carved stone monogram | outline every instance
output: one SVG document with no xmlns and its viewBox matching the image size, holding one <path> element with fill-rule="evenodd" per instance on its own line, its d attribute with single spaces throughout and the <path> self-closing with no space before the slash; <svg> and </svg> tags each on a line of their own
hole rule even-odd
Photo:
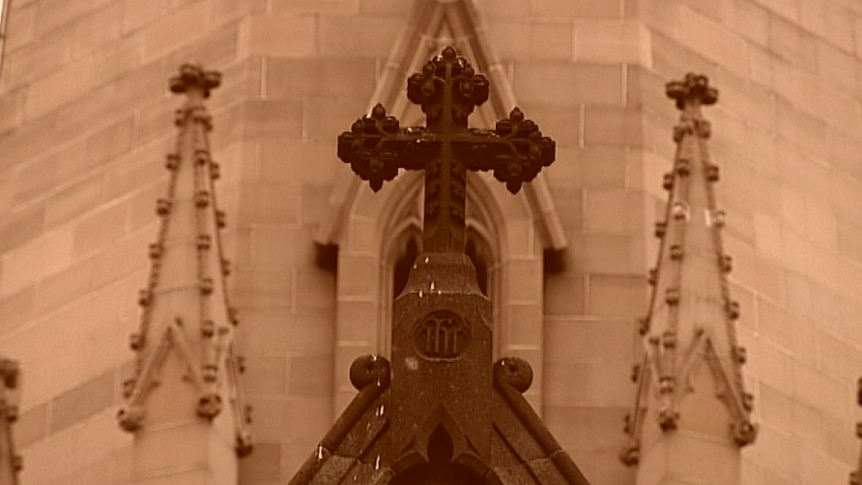
<svg viewBox="0 0 862 485">
<path fill-rule="evenodd" d="M 464 354 L 470 342 L 471 336 L 468 326 L 461 317 L 450 311 L 435 311 L 424 317 L 414 328 L 412 334 L 413 345 L 419 355 L 429 360 L 455 360 Z"/>
</svg>

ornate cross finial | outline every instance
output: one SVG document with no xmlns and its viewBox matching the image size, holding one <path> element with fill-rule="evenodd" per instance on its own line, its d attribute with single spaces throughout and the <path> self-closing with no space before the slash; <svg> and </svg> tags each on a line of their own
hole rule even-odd
<svg viewBox="0 0 862 485">
<path fill-rule="evenodd" d="M 338 138 L 338 156 L 376 191 L 402 169 L 425 170 L 424 254 L 416 258 L 403 291 L 393 302 L 391 362 L 379 356 L 359 357 L 350 368 L 350 379 L 359 392 L 290 483 L 294 484 L 341 483 L 551 483 L 588 484 L 587 480 L 543 424 L 523 395 L 532 383 L 532 371 L 527 361 L 507 357 L 492 365 L 492 306 L 476 283 L 476 271 L 464 251 L 467 170 L 490 170 L 514 193 L 554 160 L 554 143 L 516 109 L 493 130 L 469 130 L 468 118 L 473 109 L 488 98 L 488 82 L 449 46 L 407 80 L 408 98 L 426 113 L 427 126 L 406 129 L 379 104 Z"/>
<path fill-rule="evenodd" d="M 555 156 L 555 143 L 549 138 L 543 136 L 534 122 L 527 120 L 519 109 L 515 108 L 507 119 L 498 121 L 494 131 L 468 129 L 468 118 L 473 109 L 488 100 L 489 84 L 484 76 L 476 74 L 472 66 L 450 46 L 407 80 L 408 100 L 421 106 L 426 116 L 426 127 L 402 128 L 396 118 L 387 115 L 384 106 L 377 104 L 371 114 L 356 121 L 338 140 L 338 155 L 364 180 L 368 180 L 373 191 L 380 190 L 384 181 L 395 179 L 399 169 L 426 170 L 424 228 L 424 252 L 463 252 L 465 238 L 466 171 L 490 171 L 513 193 L 518 193 L 523 183 L 534 179 L 542 168 L 551 164 Z"/>
</svg>

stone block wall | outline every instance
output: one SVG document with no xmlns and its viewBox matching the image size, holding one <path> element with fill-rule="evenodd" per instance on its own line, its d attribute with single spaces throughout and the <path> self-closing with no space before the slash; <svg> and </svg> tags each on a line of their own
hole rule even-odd
<svg viewBox="0 0 862 485">
<path fill-rule="evenodd" d="M 17 442 L 26 462 L 21 481 L 30 485 L 59 483 L 122 484 L 133 479 L 132 438 L 118 430 L 113 417 L 132 356 L 126 339 L 137 323 L 136 294 L 146 281 L 148 244 L 155 239 L 154 202 L 164 189 L 163 157 L 173 144 L 172 112 L 181 101 L 167 92 L 167 79 L 183 61 L 195 60 L 224 73 L 224 82 L 207 103 L 216 124 L 210 138 L 223 171 L 219 199 L 228 214 L 227 252 L 235 265 L 230 287 L 242 319 L 239 346 L 247 356 L 246 392 L 254 408 L 255 453 L 240 464 L 242 485 L 284 484 L 331 425 L 334 403 L 333 362 L 336 283 L 362 282 L 362 274 L 334 273 L 316 266 L 312 232 L 323 216 L 337 172 L 348 169 L 335 158 L 335 137 L 363 112 L 411 5 L 406 0 L 11 0 L 7 46 L 0 75 L 0 352 L 21 361 L 24 379 Z M 558 141 L 558 157 L 546 177 L 569 239 L 562 271 L 544 276 L 544 349 L 543 414 L 552 431 L 594 483 L 633 484 L 634 472 L 617 462 L 624 417 L 633 394 L 629 376 L 635 342 L 634 321 L 646 311 L 646 272 L 657 252 L 651 224 L 663 214 L 661 179 L 674 153 L 670 133 L 677 115 L 662 86 L 689 71 L 704 72 L 721 91 L 719 104 L 704 113 L 713 123 L 712 155 L 721 168 L 720 205 L 729 213 L 724 242 L 736 261 L 732 292 L 743 308 L 739 333 L 748 350 L 747 385 L 755 393 L 755 416 L 761 427 L 758 443 L 745 451 L 745 485 L 843 483 L 859 450 L 853 434 L 855 380 L 862 366 L 862 173 L 856 134 L 862 132 L 862 6 L 853 0 L 482 0 L 477 3 L 525 113 Z"/>
<path fill-rule="evenodd" d="M 744 451 L 743 483 L 841 483 L 859 454 L 852 430 L 855 411 L 853 398 L 862 344 L 862 335 L 855 321 L 862 303 L 862 259 L 846 235 L 859 227 L 862 202 L 862 177 L 853 154 L 859 153 L 855 135 L 860 132 L 862 85 L 859 77 L 862 4 L 850 1 L 730 1 L 632 2 L 631 14 L 645 24 L 653 37 L 654 69 L 637 77 L 642 95 L 652 88 L 654 75 L 662 79 L 679 76 L 683 69 L 695 69 L 709 75 L 721 92 L 718 105 L 705 111 L 713 126 L 712 154 L 722 171 L 722 181 L 718 186 L 719 202 L 730 218 L 724 240 L 728 252 L 735 258 L 732 293 L 743 305 L 739 335 L 751 358 L 745 368 L 747 384 L 755 395 L 755 418 L 761 423 L 758 443 Z M 642 98 L 649 128 L 667 133 L 666 111 Z"/>
<path fill-rule="evenodd" d="M 623 442 L 622 421 L 632 396 L 629 377 L 633 356 L 634 321 L 645 311 L 647 288 L 644 274 L 655 246 L 645 237 L 655 216 L 659 192 L 644 182 L 644 159 L 659 165 L 650 132 L 644 128 L 644 110 L 628 97 L 631 70 L 652 68 L 648 30 L 639 22 L 628 19 L 620 2 L 479 2 L 488 23 L 491 41 L 508 67 L 516 95 L 526 114 L 557 142 L 557 161 L 547 170 L 547 179 L 569 241 L 561 271 L 544 275 L 544 362 L 532 364 L 544 366 L 544 419 L 557 438 L 593 483 L 634 484 L 634 472 L 618 462 L 617 454 Z"/>
</svg>

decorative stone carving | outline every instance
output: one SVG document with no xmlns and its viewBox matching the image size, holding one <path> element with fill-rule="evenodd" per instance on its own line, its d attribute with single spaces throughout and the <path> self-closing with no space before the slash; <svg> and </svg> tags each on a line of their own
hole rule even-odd
<svg viewBox="0 0 862 485">
<path fill-rule="evenodd" d="M 488 98 L 488 82 L 483 76 L 476 74 L 471 65 L 450 46 L 408 79 L 408 99 L 421 106 L 427 117 L 427 127 L 402 128 L 396 118 L 387 115 L 384 106 L 377 104 L 370 115 L 360 118 L 338 138 L 338 155 L 362 180 L 367 180 L 374 191 L 380 190 L 384 181 L 393 180 L 399 169 L 426 170 L 424 250 L 434 252 L 463 251 L 465 238 L 466 171 L 490 171 L 513 193 L 517 193 L 523 183 L 534 179 L 541 169 L 554 161 L 555 144 L 549 137 L 543 137 L 536 124 L 526 119 L 518 107 L 513 110 L 508 119 L 500 120 L 493 131 L 467 129 L 467 116 Z"/>
<path fill-rule="evenodd" d="M 360 391 L 290 484 L 329 484 L 488 483 L 509 484 L 554 483 L 587 484 L 586 480 L 522 396 L 533 380 L 529 363 L 517 358 L 505 358 L 492 365 L 490 301 L 479 290 L 474 267 L 464 252 L 466 170 L 490 170 L 514 193 L 554 159 L 554 144 L 516 109 L 492 131 L 467 130 L 467 116 L 489 96 L 487 79 L 475 73 L 470 64 L 449 46 L 408 81 L 408 99 L 421 105 L 429 123 L 423 128 L 404 128 L 379 105 L 338 138 L 338 155 L 376 191 L 400 169 L 426 169 L 424 246 L 393 309 L 392 363 L 373 355 L 356 360 L 349 371 L 352 384 Z"/>
<path fill-rule="evenodd" d="M 716 384 L 717 396 L 727 407 L 728 432 L 724 438 L 740 446 L 754 442 L 758 428 L 750 421 L 751 395 L 744 391 L 741 368 L 746 359 L 745 350 L 736 343 L 735 321 L 740 315 L 739 304 L 731 299 L 727 277 L 732 268 L 732 258 L 724 253 L 720 231 L 724 225 L 724 213 L 716 208 L 713 184 L 719 180 L 719 168 L 710 162 L 706 142 L 711 134 L 711 125 L 701 116 L 701 106 L 714 104 L 719 96 L 717 90 L 710 86 L 706 77 L 688 74 L 683 81 L 668 82 L 666 92 L 682 112 L 679 124 L 673 129 L 673 138 L 678 146 L 673 172 L 665 175 L 661 183 L 669 193 L 666 219 L 656 223 L 655 233 L 662 241 L 658 262 L 649 280 L 654 293 L 647 316 L 640 320 L 639 331 L 644 343 L 640 371 L 635 374 L 636 392 L 626 429 L 628 441 L 619 457 L 627 466 L 636 464 L 646 408 L 654 405 L 652 412 L 663 432 L 672 432 L 680 427 L 680 409 L 686 394 L 699 391 L 692 386 L 693 375 L 701 364 L 706 364 Z M 689 252 L 685 248 L 693 239 L 697 245 Z"/>
<path fill-rule="evenodd" d="M 428 315 L 418 322 L 413 331 L 413 343 L 419 355 L 429 360 L 455 360 L 463 354 L 470 342 L 470 331 L 466 324 L 457 314 L 447 311 L 439 311 Z"/>
<path fill-rule="evenodd" d="M 388 387 L 390 382 L 391 377 L 390 364 L 386 359 L 375 355 L 368 355 L 355 360 L 350 369 L 349 376 L 351 382 L 356 389 L 360 391 L 366 387 L 372 385 L 379 387 Z"/>
<path fill-rule="evenodd" d="M 13 393 L 17 391 L 20 371 L 17 361 L 0 357 L 0 484 L 8 484 L 13 485 L 18 483 L 17 473 L 23 468 L 23 458 L 16 453 L 15 442 L 13 434 L 13 423 L 18 419 L 18 407 L 16 403 L 16 397 Z"/>
<path fill-rule="evenodd" d="M 850 485 L 862 485 L 862 452 L 860 452 L 860 458 L 856 470 L 851 472 L 849 481 Z M 857 404 L 862 407 L 862 376 L 857 381 Z M 855 431 L 857 438 L 862 439 L 862 422 L 857 422 Z"/>
<path fill-rule="evenodd" d="M 140 328 L 130 336 L 130 346 L 137 354 L 135 376 L 124 384 L 125 403 L 118 412 L 117 419 L 122 429 L 133 433 L 146 425 L 147 399 L 160 380 L 173 379 L 189 382 L 198 396 L 194 410 L 202 419 L 211 420 L 221 412 L 227 400 L 233 413 L 238 455 L 246 454 L 252 449 L 248 427 L 248 410 L 243 402 L 238 380 L 241 364 L 233 349 L 231 330 L 236 323 L 235 312 L 213 313 L 219 300 L 229 309 L 229 297 L 225 294 L 226 260 L 223 255 L 220 230 L 224 225 L 224 213 L 218 209 L 212 180 L 218 177 L 213 172 L 217 165 L 210 156 L 207 134 L 212 128 L 211 118 L 202 103 L 220 83 L 220 74 L 194 65 L 183 65 L 170 82 L 171 92 L 186 94 L 185 106 L 175 111 L 174 122 L 178 129 L 176 151 L 166 156 L 165 166 L 169 173 L 167 193 L 156 201 L 156 211 L 161 220 L 157 240 L 149 246 L 151 269 L 146 288 L 139 291 L 139 303 L 142 308 Z M 187 368 L 184 375 L 171 376 L 161 375 L 165 360 L 169 353 L 177 354 Z M 177 305 L 175 299 L 169 304 L 162 304 L 162 293 L 171 293 L 172 298 L 182 298 L 186 305 Z M 191 273 L 197 280 L 178 285 L 179 279 Z M 192 228 L 178 228 L 178 221 L 192 221 Z"/>
</svg>

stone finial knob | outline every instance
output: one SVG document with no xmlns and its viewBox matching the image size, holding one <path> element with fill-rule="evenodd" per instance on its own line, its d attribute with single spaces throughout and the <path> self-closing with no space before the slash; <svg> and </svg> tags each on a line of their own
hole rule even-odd
<svg viewBox="0 0 862 485">
<path fill-rule="evenodd" d="M 205 71 L 200 65 L 194 64 L 184 64 L 180 67 L 178 75 L 171 77 L 170 81 L 170 90 L 174 93 L 183 93 L 187 92 L 191 89 L 196 88 L 202 92 L 204 98 L 208 98 L 211 89 L 217 88 L 221 82 L 221 74 L 217 71 Z"/>
<path fill-rule="evenodd" d="M 241 458 L 249 455 L 253 451 L 253 447 L 252 438 L 248 431 L 237 432 L 235 439 L 235 451 L 237 456 Z"/>
<path fill-rule="evenodd" d="M 686 103 L 695 101 L 703 105 L 712 105 L 717 101 L 718 95 L 718 90 L 709 85 L 708 77 L 702 75 L 687 73 L 683 81 L 671 81 L 666 84 L 666 93 L 668 97 L 675 100 L 677 108 L 681 110 L 685 107 Z"/>
<path fill-rule="evenodd" d="M 222 406 L 222 398 L 216 391 L 203 392 L 199 397 L 197 407 L 197 412 L 198 416 L 211 420 L 221 412 Z"/>
<path fill-rule="evenodd" d="M 640 452 L 640 446 L 637 440 L 630 440 L 621 450 L 619 456 L 621 462 L 627 466 L 633 466 L 639 464 Z"/>
<path fill-rule="evenodd" d="M 755 440 L 757 435 L 758 429 L 757 425 L 745 419 L 740 420 L 731 424 L 732 433 L 735 441 L 739 446 L 744 446 L 753 443 Z"/>
<path fill-rule="evenodd" d="M 489 82 L 482 74 L 476 74 L 475 70 L 465 58 L 458 55 L 457 51 L 451 46 L 447 46 L 440 55 L 436 56 L 424 65 L 421 72 L 414 74 L 408 78 L 408 85 L 407 96 L 412 103 L 423 106 L 423 111 L 436 111 L 441 102 L 439 96 L 434 95 L 447 83 L 439 83 L 445 78 L 454 81 L 451 85 L 453 89 L 454 101 L 464 109 L 464 121 L 473 108 L 482 104 L 489 98 Z"/>
<path fill-rule="evenodd" d="M 351 382 L 357 390 L 362 390 L 365 386 L 374 385 L 378 387 L 388 387 L 391 380 L 391 373 L 389 361 L 384 358 L 377 355 L 366 355 L 358 358 L 353 362 L 350 368 L 349 374 Z"/>
<path fill-rule="evenodd" d="M 10 389 L 16 389 L 19 375 L 19 366 L 17 361 L 11 359 L 3 358 L 0 361 L 0 376 L 3 380 L 3 384 Z"/>
<path fill-rule="evenodd" d="M 120 408 L 117 413 L 117 418 L 121 427 L 128 432 L 135 432 L 141 428 L 144 418 L 145 413 L 143 408 L 137 405 L 127 405 Z"/>
<path fill-rule="evenodd" d="M 494 377 L 498 382 L 507 384 L 511 386 L 521 393 L 527 392 L 533 380 L 533 372 L 531 366 L 526 360 L 516 357 L 506 357 L 497 361 L 494 366 Z"/>
</svg>

